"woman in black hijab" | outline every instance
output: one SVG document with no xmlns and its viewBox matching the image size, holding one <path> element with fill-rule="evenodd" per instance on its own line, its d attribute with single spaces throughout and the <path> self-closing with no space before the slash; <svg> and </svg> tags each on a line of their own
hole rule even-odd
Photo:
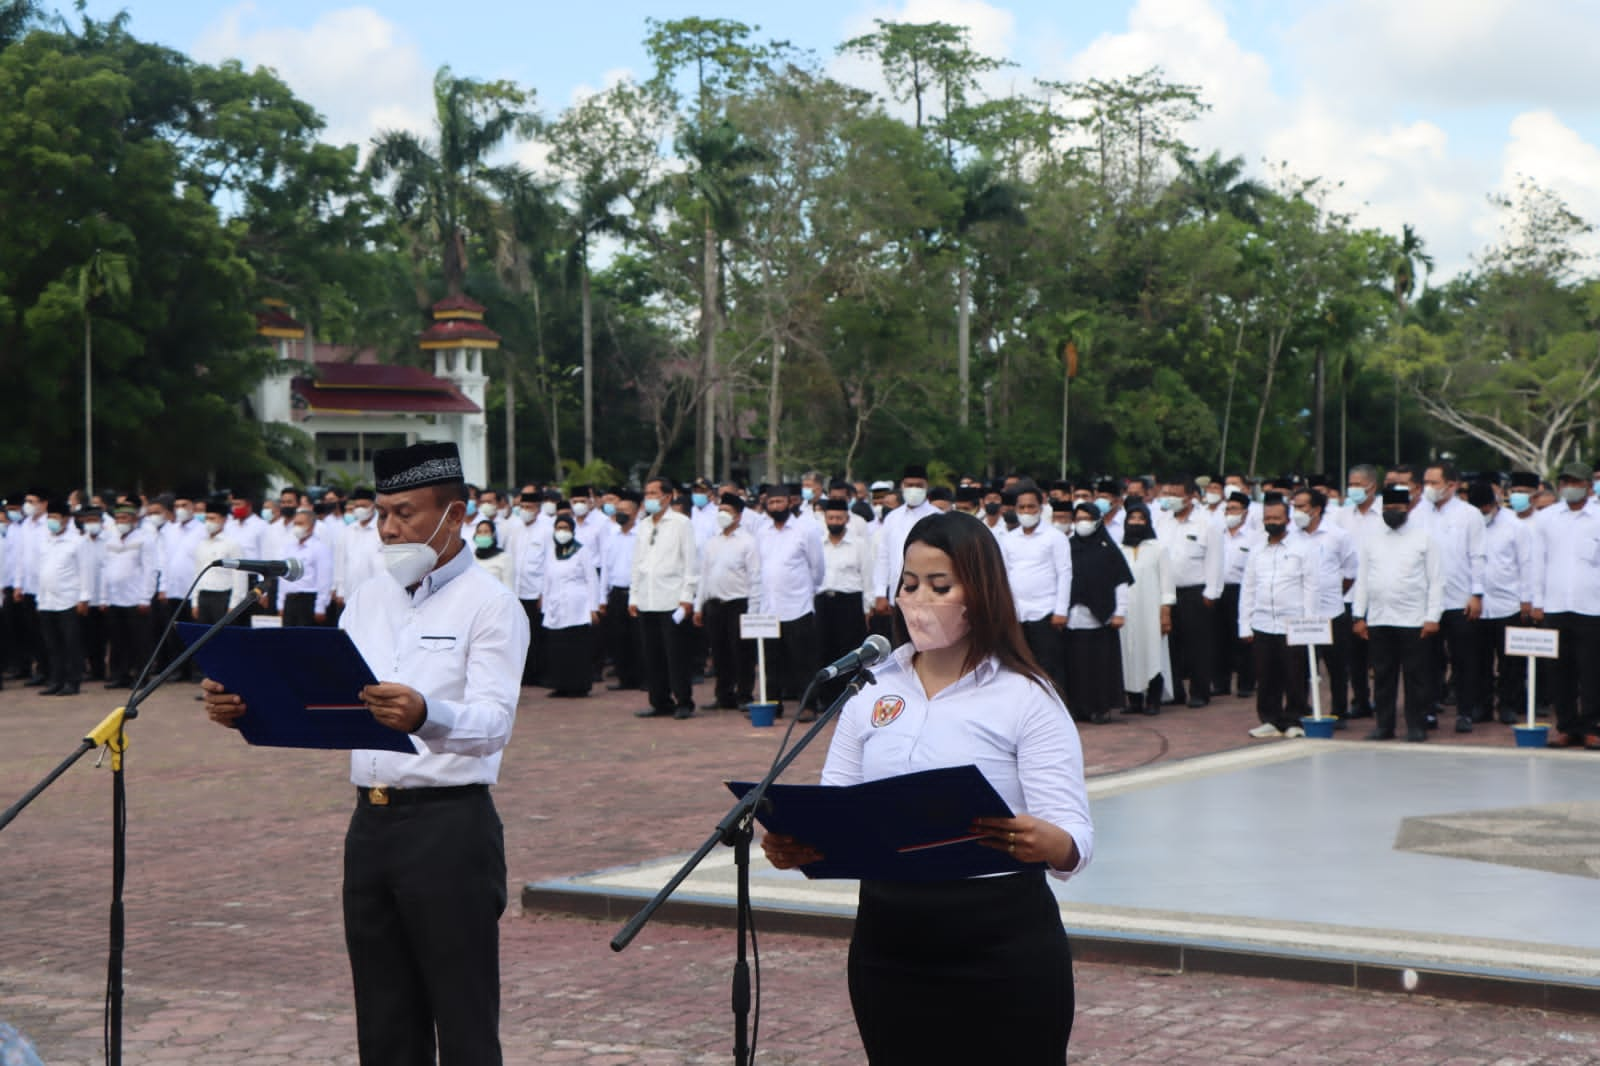
<svg viewBox="0 0 1600 1066">
<path fill-rule="evenodd" d="M 1123 702 L 1123 677 L 1119 631 L 1125 622 L 1133 577 L 1123 553 L 1105 529 L 1099 508 L 1086 500 L 1073 508 L 1070 538 L 1073 577 L 1067 627 L 1068 705 L 1075 718 L 1103 725 Z"/>
<path fill-rule="evenodd" d="M 1125 506 L 1125 521 L 1121 550 L 1136 584 L 1130 596 L 1125 625 L 1119 630 L 1123 663 L 1123 684 L 1129 704 L 1124 713 L 1158 714 L 1161 700 L 1171 694 L 1171 666 L 1168 638 L 1171 627 L 1171 612 L 1176 596 L 1173 573 L 1166 553 L 1158 542 L 1147 505 L 1131 497 Z"/>
<path fill-rule="evenodd" d="M 576 521 L 570 512 L 562 512 L 554 519 L 548 555 L 546 559 L 541 598 L 546 663 L 544 683 L 550 686 L 552 697 L 583 697 L 589 694 L 593 654 L 593 629 L 600 603 L 597 564 L 591 549 L 576 539 Z"/>
</svg>

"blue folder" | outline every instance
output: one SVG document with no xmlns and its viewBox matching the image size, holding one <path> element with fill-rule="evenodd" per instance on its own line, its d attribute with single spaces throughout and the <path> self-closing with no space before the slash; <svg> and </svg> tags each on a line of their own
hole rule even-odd
<svg viewBox="0 0 1600 1066">
<path fill-rule="evenodd" d="M 1045 868 L 1043 863 L 1026 864 L 1003 851 L 984 846 L 968 831 L 972 820 L 979 817 L 1010 817 L 1014 814 L 975 765 L 967 765 L 923 771 L 849 786 L 774 784 L 768 789 L 755 816 L 770 831 L 794 837 L 816 849 L 824 858 L 799 868 L 808 878 L 901 881 L 945 880 Z M 727 782 L 727 787 L 740 798 L 756 786 L 750 782 Z"/>
<path fill-rule="evenodd" d="M 410 736 L 377 723 L 359 699 L 360 689 L 378 681 L 347 634 L 341 629 L 321 627 L 259 629 L 227 626 L 194 656 L 207 676 L 243 698 L 248 710 L 239 720 L 239 731 L 251 745 L 322 749 L 374 749 L 410 753 L 416 752 Z M 181 622 L 176 629 L 186 644 L 194 644 L 209 627 Z"/>
</svg>

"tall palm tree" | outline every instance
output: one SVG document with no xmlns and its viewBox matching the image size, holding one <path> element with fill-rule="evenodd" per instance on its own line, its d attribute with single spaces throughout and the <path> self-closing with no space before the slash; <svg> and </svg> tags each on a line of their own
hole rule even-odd
<svg viewBox="0 0 1600 1066">
<path fill-rule="evenodd" d="M 493 189 L 514 187 L 522 179 L 517 166 L 489 166 L 487 157 L 512 135 L 531 136 L 537 126 L 532 94 L 506 82 L 488 82 L 455 77 L 447 65 L 437 71 L 434 82 L 434 138 L 428 141 L 408 131 L 386 130 L 375 136 L 368 169 L 377 180 L 393 179 L 392 196 L 398 218 L 420 232 L 420 246 L 435 248 L 441 255 L 444 281 L 449 294 L 460 295 L 465 275 L 467 238 L 474 233 L 492 241 Z"/>
<path fill-rule="evenodd" d="M 1244 177 L 1245 160 L 1238 156 L 1225 160 L 1215 151 L 1199 162 L 1186 154 L 1178 158 L 1179 175 L 1174 187 L 1181 200 L 1204 217 L 1211 218 L 1226 214 L 1253 225 L 1261 222 L 1257 205 L 1271 195 L 1271 191 L 1260 183 Z"/>
<path fill-rule="evenodd" d="M 1404 224 L 1401 239 L 1394 247 L 1390 262 L 1391 293 L 1396 307 L 1395 330 L 1401 327 L 1412 295 L 1416 291 L 1417 267 L 1422 267 L 1425 278 L 1430 275 L 1435 261 L 1424 250 L 1425 243 L 1410 224 Z M 1397 370 L 1394 379 L 1393 425 L 1393 461 L 1398 463 L 1400 458 L 1400 415 L 1401 381 Z"/>
<path fill-rule="evenodd" d="M 121 304 L 132 290 L 127 256 L 123 254 L 106 252 L 98 249 L 78 271 L 78 300 L 83 315 L 84 337 L 84 386 L 85 478 L 83 488 L 87 495 L 93 495 L 94 487 L 92 412 L 93 408 L 92 377 L 93 306 L 99 299 Z"/>
</svg>

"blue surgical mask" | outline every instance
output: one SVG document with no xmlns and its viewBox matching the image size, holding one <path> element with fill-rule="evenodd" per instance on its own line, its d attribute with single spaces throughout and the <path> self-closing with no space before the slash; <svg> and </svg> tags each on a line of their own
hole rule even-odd
<svg viewBox="0 0 1600 1066">
<path fill-rule="evenodd" d="M 660 512 L 662 505 L 662 501 L 660 497 L 654 498 L 645 498 L 643 502 L 644 511 L 648 515 L 654 515 Z"/>
<path fill-rule="evenodd" d="M 1105 498 L 1098 498 L 1094 501 L 1097 508 L 1103 516 L 1109 513 L 1111 509 L 1111 501 Z"/>
<path fill-rule="evenodd" d="M 265 521 L 270 522 L 274 520 L 275 516 L 273 511 L 267 508 L 263 508 L 259 513 L 259 516 Z"/>
<path fill-rule="evenodd" d="M 1363 487 L 1355 486 L 1347 487 L 1346 498 L 1350 506 L 1359 506 L 1367 500 L 1367 492 Z"/>
<path fill-rule="evenodd" d="M 1598 495 L 1600 495 L 1600 478 L 1592 482 L 1594 491 Z"/>
<path fill-rule="evenodd" d="M 614 518 L 617 512 L 615 503 L 606 502 L 602 506 L 602 512 L 608 517 Z"/>
<path fill-rule="evenodd" d="M 1509 494 L 1509 503 L 1512 510 L 1517 513 L 1523 513 L 1527 511 L 1531 505 L 1531 495 L 1526 492 L 1522 492 L 1514 491 Z"/>
<path fill-rule="evenodd" d="M 801 491 L 802 501 L 809 502 L 814 499 L 815 493 L 813 489 L 808 487 L 803 487 Z"/>
<path fill-rule="evenodd" d="M 691 497 L 693 505 L 696 509 L 705 507 L 709 501 L 708 495 L 704 493 L 694 492 Z"/>
<path fill-rule="evenodd" d="M 1170 513 L 1176 512 L 1182 508 L 1185 502 L 1183 498 L 1177 497 L 1163 496 L 1160 500 L 1160 506 L 1163 511 Z"/>
<path fill-rule="evenodd" d="M 10 522 L 15 523 L 21 523 L 24 519 L 23 513 L 19 510 L 7 510 L 7 516 Z"/>
<path fill-rule="evenodd" d="M 355 523 L 356 517 L 354 513 L 348 512 L 343 515 L 344 524 L 351 525 Z"/>
<path fill-rule="evenodd" d="M 61 533 L 63 528 L 63 523 L 58 518 L 47 518 L 46 525 L 48 532 L 53 535 Z"/>
<path fill-rule="evenodd" d="M 469 518 L 477 514 L 477 504 L 475 500 L 468 500 L 466 504 L 466 514 Z"/>
</svg>

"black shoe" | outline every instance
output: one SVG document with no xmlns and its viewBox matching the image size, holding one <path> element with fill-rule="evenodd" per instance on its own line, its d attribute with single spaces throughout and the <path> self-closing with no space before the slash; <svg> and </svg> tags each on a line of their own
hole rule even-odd
<svg viewBox="0 0 1600 1066">
<path fill-rule="evenodd" d="M 49 681 L 47 677 L 40 675 L 34 675 L 25 680 L 25 687 L 42 687 L 48 685 Z"/>
<path fill-rule="evenodd" d="M 1252 688 L 1242 688 L 1238 690 L 1237 695 L 1240 699 L 1252 699 L 1255 695 L 1255 690 Z"/>
<path fill-rule="evenodd" d="M 671 716 L 676 720 L 684 720 L 696 717 L 696 710 L 692 707 L 679 707 Z"/>
<path fill-rule="evenodd" d="M 1427 730 L 1434 730 L 1438 728 L 1438 715 L 1430 713 L 1424 716 L 1424 725 Z"/>
<path fill-rule="evenodd" d="M 675 713 L 671 710 L 660 710 L 653 708 L 645 708 L 634 712 L 634 717 L 640 718 L 668 717 Z"/>
<path fill-rule="evenodd" d="M 800 712 L 797 717 L 796 721 L 803 724 L 808 723 L 815 722 L 818 716 L 817 712 L 811 709 L 807 709 Z"/>
<path fill-rule="evenodd" d="M 1472 733 L 1474 724 L 1470 718 L 1465 716 L 1461 716 L 1457 718 L 1455 725 L 1455 732 L 1459 734 L 1468 733 Z"/>
<path fill-rule="evenodd" d="M 1505 725 L 1513 725 L 1517 723 L 1518 719 L 1516 714 L 1507 712 L 1501 712 L 1498 716 L 1499 723 Z"/>
<path fill-rule="evenodd" d="M 1374 713 L 1373 709 L 1369 706 L 1356 705 L 1351 708 L 1345 716 L 1351 719 L 1359 719 L 1372 717 Z"/>
<path fill-rule="evenodd" d="M 1092 724 L 1106 724 L 1110 719 L 1110 713 L 1107 709 L 1092 713 L 1090 720 Z"/>
<path fill-rule="evenodd" d="M 1405 740 L 1408 742 L 1415 743 L 1425 742 L 1428 739 L 1426 730 L 1414 730 L 1408 730 Z"/>
<path fill-rule="evenodd" d="M 131 688 L 131 681 L 127 680 L 119 680 L 106 683 L 103 687 L 108 690 L 125 689 Z"/>
<path fill-rule="evenodd" d="M 1194 697 L 1187 700 L 1186 705 L 1188 708 L 1195 709 L 1203 708 L 1209 705 L 1209 699 Z"/>
<path fill-rule="evenodd" d="M 1147 716 L 1158 716 L 1160 713 L 1160 705 L 1152 702 L 1148 704 L 1143 708 L 1142 713 Z"/>
<path fill-rule="evenodd" d="M 76 696 L 80 694 L 80 687 L 76 684 L 61 686 L 60 690 L 52 694 L 59 696 Z"/>
<path fill-rule="evenodd" d="M 1394 739 L 1395 735 L 1394 730 L 1384 730 L 1380 728 L 1374 728 L 1365 737 L 1366 740 L 1377 741 L 1385 741 Z"/>
<path fill-rule="evenodd" d="M 40 695 L 47 696 L 55 696 L 60 694 L 65 689 L 66 685 L 55 684 L 41 690 Z"/>
</svg>

